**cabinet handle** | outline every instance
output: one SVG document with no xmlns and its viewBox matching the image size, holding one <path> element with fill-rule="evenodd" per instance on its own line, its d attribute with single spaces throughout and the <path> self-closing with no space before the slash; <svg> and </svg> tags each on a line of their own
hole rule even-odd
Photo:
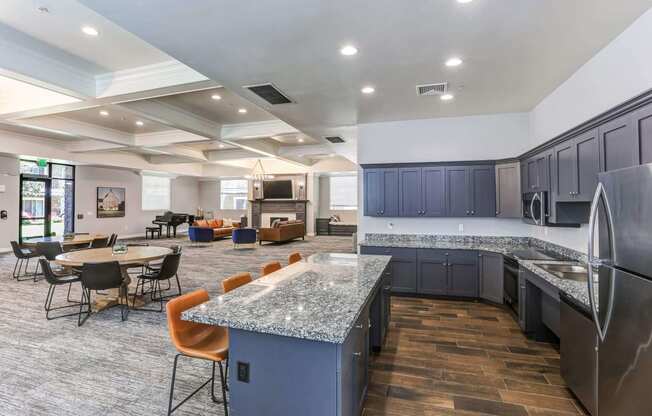
<svg viewBox="0 0 652 416">
<path fill-rule="evenodd" d="M 475 215 L 475 211 L 471 211 L 471 215 Z"/>
<path fill-rule="evenodd" d="M 381 211 L 381 215 L 384 215 L 384 211 Z"/>
<path fill-rule="evenodd" d="M 468 216 L 470 213 L 470 211 L 467 210 L 466 213 Z"/>
<path fill-rule="evenodd" d="M 482 257 L 482 254 L 479 254 L 478 257 Z"/>
<path fill-rule="evenodd" d="M 352 355 L 356 358 L 360 358 L 362 356 L 362 352 L 354 352 Z"/>
<path fill-rule="evenodd" d="M 355 325 L 355 328 L 358 329 L 362 329 L 363 327 L 363 325 L 361 324 Z"/>
</svg>

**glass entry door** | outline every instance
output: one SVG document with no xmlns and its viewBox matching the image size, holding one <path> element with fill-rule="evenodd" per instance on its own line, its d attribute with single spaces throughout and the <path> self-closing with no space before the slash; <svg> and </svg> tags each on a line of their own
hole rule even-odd
<svg viewBox="0 0 652 416">
<path fill-rule="evenodd" d="M 20 240 L 27 238 L 49 236 L 50 232 L 50 181 L 49 179 L 22 177 L 21 180 L 20 221 Z"/>
</svg>

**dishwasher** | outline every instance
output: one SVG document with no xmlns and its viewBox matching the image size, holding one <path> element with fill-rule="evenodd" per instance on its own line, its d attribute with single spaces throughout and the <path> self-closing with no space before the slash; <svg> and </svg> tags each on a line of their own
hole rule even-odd
<svg viewBox="0 0 652 416">
<path fill-rule="evenodd" d="M 597 335 L 592 318 L 588 309 L 564 293 L 560 291 L 560 340 L 561 374 L 569 388 L 592 416 L 597 416 L 597 386 L 598 368 Z"/>
</svg>

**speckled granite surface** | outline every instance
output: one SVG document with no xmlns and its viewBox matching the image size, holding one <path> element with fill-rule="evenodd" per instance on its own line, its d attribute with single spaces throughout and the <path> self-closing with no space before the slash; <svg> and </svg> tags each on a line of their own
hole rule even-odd
<svg viewBox="0 0 652 416">
<path fill-rule="evenodd" d="M 585 254 L 571 249 L 534 238 L 524 237 L 467 236 L 443 235 L 393 234 L 366 234 L 365 239 L 358 244 L 362 246 L 449 249 L 459 249 L 478 250 L 506 254 L 513 251 L 522 250 L 532 247 L 553 251 L 582 263 L 586 263 L 587 258 Z M 587 283 L 558 278 L 534 264 L 552 263 L 565 264 L 573 264 L 573 262 L 565 261 L 545 261 L 541 260 L 533 261 L 518 259 L 520 265 L 531 271 L 581 303 L 589 308 L 589 300 Z M 597 282 L 595 292 L 598 293 Z"/>
<path fill-rule="evenodd" d="M 184 313 L 182 318 L 191 321 L 270 334 L 334 343 L 342 343 L 354 324 L 361 310 L 379 283 L 383 271 L 390 260 L 389 256 L 321 253 L 309 257 L 306 261 L 293 264 L 278 271 L 209 301 Z"/>
</svg>

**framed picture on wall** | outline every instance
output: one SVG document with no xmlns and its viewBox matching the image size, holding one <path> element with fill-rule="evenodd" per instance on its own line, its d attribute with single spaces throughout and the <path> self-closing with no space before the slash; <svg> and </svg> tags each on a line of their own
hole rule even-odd
<svg viewBox="0 0 652 416">
<path fill-rule="evenodd" d="M 110 218 L 125 217 L 125 207 L 126 203 L 125 196 L 125 188 L 107 187 L 97 187 L 97 218 Z"/>
</svg>

